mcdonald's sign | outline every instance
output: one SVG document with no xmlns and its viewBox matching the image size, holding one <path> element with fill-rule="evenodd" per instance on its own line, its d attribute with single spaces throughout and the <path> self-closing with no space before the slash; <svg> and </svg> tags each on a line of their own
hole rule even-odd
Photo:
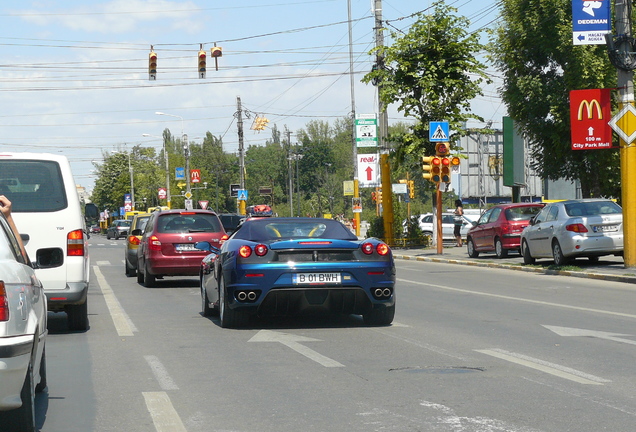
<svg viewBox="0 0 636 432">
<path fill-rule="evenodd" d="M 605 149 L 612 148 L 612 130 L 608 123 L 611 118 L 611 114 L 610 89 L 591 89 L 587 90 L 572 90 L 570 94 L 571 150 L 582 150 Z"/>
</svg>

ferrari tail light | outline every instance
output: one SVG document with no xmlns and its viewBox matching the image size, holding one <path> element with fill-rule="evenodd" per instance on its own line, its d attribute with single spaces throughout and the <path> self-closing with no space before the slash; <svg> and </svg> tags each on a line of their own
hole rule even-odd
<svg viewBox="0 0 636 432">
<path fill-rule="evenodd" d="M 128 237 L 128 243 L 132 245 L 139 245 L 140 243 L 140 239 L 136 236 L 131 235 L 131 236 Z"/>
<path fill-rule="evenodd" d="M 252 253 L 252 249 L 250 246 L 244 245 L 239 248 L 239 256 L 243 258 L 248 258 Z"/>
<path fill-rule="evenodd" d="M 261 257 L 267 254 L 268 249 L 266 245 L 262 244 L 259 244 L 255 246 L 254 250 L 257 256 Z"/>
<path fill-rule="evenodd" d="M 368 255 L 369 255 L 373 253 L 374 248 L 372 244 L 368 242 L 366 242 L 361 245 L 362 252 Z"/>
<path fill-rule="evenodd" d="M 376 250 L 379 255 L 384 256 L 388 254 L 390 250 L 388 245 L 384 243 L 381 243 L 377 245 Z"/>
<path fill-rule="evenodd" d="M 160 251 L 161 249 L 161 242 L 158 238 L 158 237 L 154 235 L 150 237 L 148 244 L 148 248 L 151 250 L 156 251 Z"/>
<path fill-rule="evenodd" d="M 85 244 L 84 233 L 82 229 L 72 231 L 67 234 L 67 256 L 84 256 L 85 252 Z"/>
<path fill-rule="evenodd" d="M 574 224 L 569 224 L 565 227 L 567 231 L 575 232 L 580 233 L 584 233 L 588 232 L 588 230 L 585 226 L 585 225 L 578 223 Z"/>
<path fill-rule="evenodd" d="M 8 300 L 6 294 L 6 290 L 3 281 L 0 281 L 0 321 L 8 321 L 9 319 L 9 313 Z"/>
</svg>

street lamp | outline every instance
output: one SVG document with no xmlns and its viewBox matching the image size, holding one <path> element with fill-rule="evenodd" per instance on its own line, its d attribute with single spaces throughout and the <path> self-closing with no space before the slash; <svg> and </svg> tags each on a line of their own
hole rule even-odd
<svg viewBox="0 0 636 432">
<path fill-rule="evenodd" d="M 170 210 L 171 206 L 170 183 L 169 162 L 169 158 L 167 148 L 167 141 L 164 137 L 160 137 L 148 134 L 141 134 L 145 137 L 150 137 L 159 138 L 163 140 L 164 154 L 165 160 L 166 182 L 167 206 Z"/>
<path fill-rule="evenodd" d="M 186 209 L 191 210 L 191 199 L 192 195 L 191 191 L 190 166 L 190 156 L 189 151 L 188 140 L 187 136 L 184 132 L 184 121 L 183 117 L 176 115 L 169 114 L 161 112 L 156 112 L 155 115 L 161 115 L 173 117 L 181 119 L 182 129 L 182 140 L 186 163 L 185 171 L 186 179 Z M 187 203 L 190 203 L 189 207 Z"/>
</svg>

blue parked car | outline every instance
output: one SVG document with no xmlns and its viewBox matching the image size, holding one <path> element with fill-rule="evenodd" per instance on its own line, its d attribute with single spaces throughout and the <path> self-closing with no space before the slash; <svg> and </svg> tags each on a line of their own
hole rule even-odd
<svg viewBox="0 0 636 432">
<path fill-rule="evenodd" d="M 389 325 L 393 320 L 395 312 L 395 266 L 392 253 L 388 245 L 378 239 L 370 238 L 360 240 L 339 221 L 317 218 L 268 218 L 248 218 L 219 249 L 206 242 L 198 242 L 195 247 L 212 252 L 202 261 L 200 279 L 203 314 L 207 316 L 218 311 L 221 327 L 240 327 L 248 324 L 250 316 L 272 316 L 293 315 L 306 312 L 352 314 L 362 315 L 365 323 L 372 325 Z"/>
</svg>

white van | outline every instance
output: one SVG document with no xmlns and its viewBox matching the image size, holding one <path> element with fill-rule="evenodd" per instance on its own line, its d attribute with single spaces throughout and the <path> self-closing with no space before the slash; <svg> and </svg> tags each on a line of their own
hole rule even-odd
<svg viewBox="0 0 636 432">
<path fill-rule="evenodd" d="M 35 265 L 37 275 L 43 285 L 48 302 L 48 310 L 56 312 L 66 311 L 69 330 L 82 331 L 88 328 L 87 294 L 89 284 L 90 264 L 85 223 L 70 165 L 66 157 L 61 155 L 38 153 L 12 153 L 0 151 L 0 194 L 7 196 L 12 203 L 12 215 L 25 244 L 28 255 Z"/>
</svg>

